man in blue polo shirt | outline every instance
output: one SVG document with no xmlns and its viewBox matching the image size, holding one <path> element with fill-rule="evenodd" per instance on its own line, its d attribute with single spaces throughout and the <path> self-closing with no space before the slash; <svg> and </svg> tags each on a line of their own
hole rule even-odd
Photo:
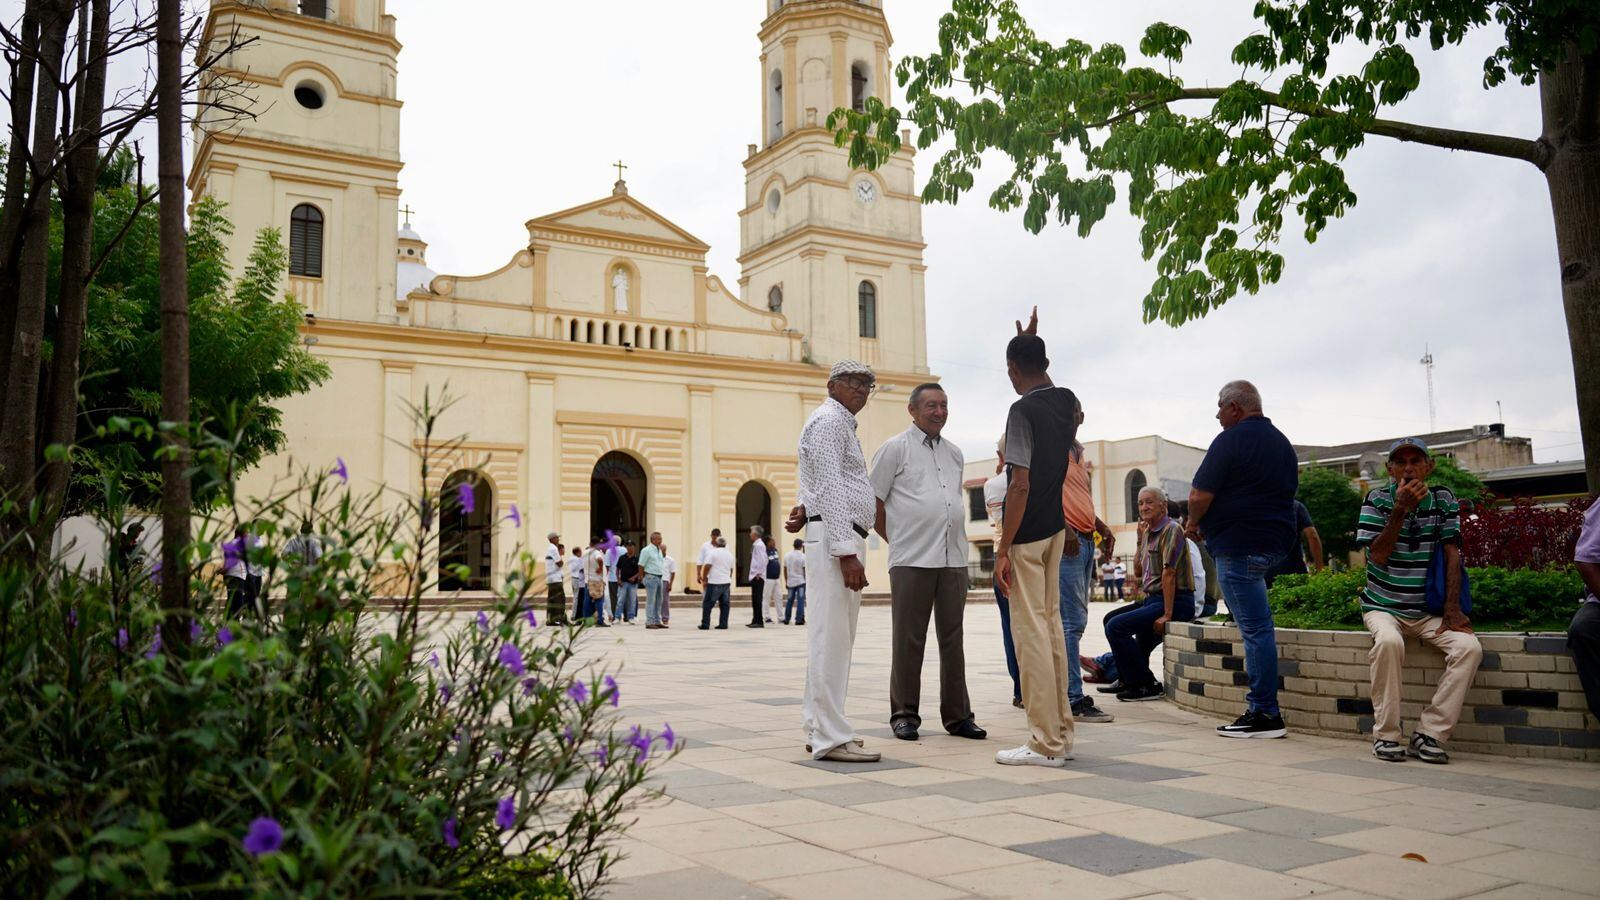
<svg viewBox="0 0 1600 900">
<path fill-rule="evenodd" d="M 1216 563 L 1220 583 L 1229 608 L 1237 622 L 1245 648 L 1245 664 L 1249 685 L 1247 712 L 1232 723 L 1217 727 L 1219 735 L 1236 738 L 1283 738 L 1287 733 L 1277 702 L 1278 664 L 1273 617 L 1267 600 L 1266 573 L 1291 550 L 1296 540 L 1294 502 L 1298 481 L 1298 458 L 1290 442 L 1263 414 L 1260 393 L 1249 381 L 1232 381 L 1219 391 L 1217 418 L 1224 429 L 1212 443 L 1192 481 L 1187 531 L 1197 540 L 1202 534 Z"/>
</svg>

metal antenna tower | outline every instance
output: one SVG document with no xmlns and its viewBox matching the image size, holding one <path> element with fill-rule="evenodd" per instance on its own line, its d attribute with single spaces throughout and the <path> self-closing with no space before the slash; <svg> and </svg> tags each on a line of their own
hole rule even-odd
<svg viewBox="0 0 1600 900">
<path fill-rule="evenodd" d="M 1427 381 L 1428 407 L 1431 433 L 1436 431 L 1436 408 L 1432 374 L 1434 362 L 1431 352 L 1425 343 L 1425 353 L 1419 362 L 1425 367 Z"/>
</svg>

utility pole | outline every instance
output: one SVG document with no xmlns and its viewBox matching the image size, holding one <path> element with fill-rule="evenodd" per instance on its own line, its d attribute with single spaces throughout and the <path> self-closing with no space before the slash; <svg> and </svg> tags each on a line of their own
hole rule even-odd
<svg viewBox="0 0 1600 900">
<path fill-rule="evenodd" d="M 1434 362 L 1431 352 L 1425 343 L 1425 353 L 1419 362 L 1425 367 L 1427 383 L 1428 407 L 1430 425 L 1429 429 L 1430 433 L 1436 431 L 1436 408 L 1432 374 Z"/>
</svg>

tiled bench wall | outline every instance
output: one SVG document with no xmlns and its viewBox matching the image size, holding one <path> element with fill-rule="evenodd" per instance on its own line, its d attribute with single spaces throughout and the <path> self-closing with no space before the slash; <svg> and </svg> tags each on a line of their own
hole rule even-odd
<svg viewBox="0 0 1600 900">
<path fill-rule="evenodd" d="M 1514 756 L 1600 761 L 1600 726 L 1589 712 L 1563 633 L 1478 635 L 1486 653 L 1449 746 L 1459 750 Z M 1373 725 L 1368 656 L 1372 641 L 1369 633 L 1283 629 L 1276 630 L 1281 669 L 1279 702 L 1287 723 L 1294 730 L 1352 737 L 1369 736 Z M 1236 626 L 1222 624 L 1172 623 L 1164 647 L 1164 682 L 1170 699 L 1182 707 L 1230 719 L 1244 713 L 1247 688 L 1242 641 Z M 1430 646 L 1408 638 L 1403 683 L 1402 722 L 1408 735 L 1443 672 L 1443 655 Z"/>
</svg>

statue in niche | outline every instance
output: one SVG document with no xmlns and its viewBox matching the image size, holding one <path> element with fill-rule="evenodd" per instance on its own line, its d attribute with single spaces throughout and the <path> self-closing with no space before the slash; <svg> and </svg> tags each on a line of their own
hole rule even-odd
<svg viewBox="0 0 1600 900">
<path fill-rule="evenodd" d="M 629 313 L 629 300 L 630 278 L 628 271 L 624 267 L 618 266 L 615 271 L 611 283 L 613 298 L 614 313 Z"/>
</svg>

